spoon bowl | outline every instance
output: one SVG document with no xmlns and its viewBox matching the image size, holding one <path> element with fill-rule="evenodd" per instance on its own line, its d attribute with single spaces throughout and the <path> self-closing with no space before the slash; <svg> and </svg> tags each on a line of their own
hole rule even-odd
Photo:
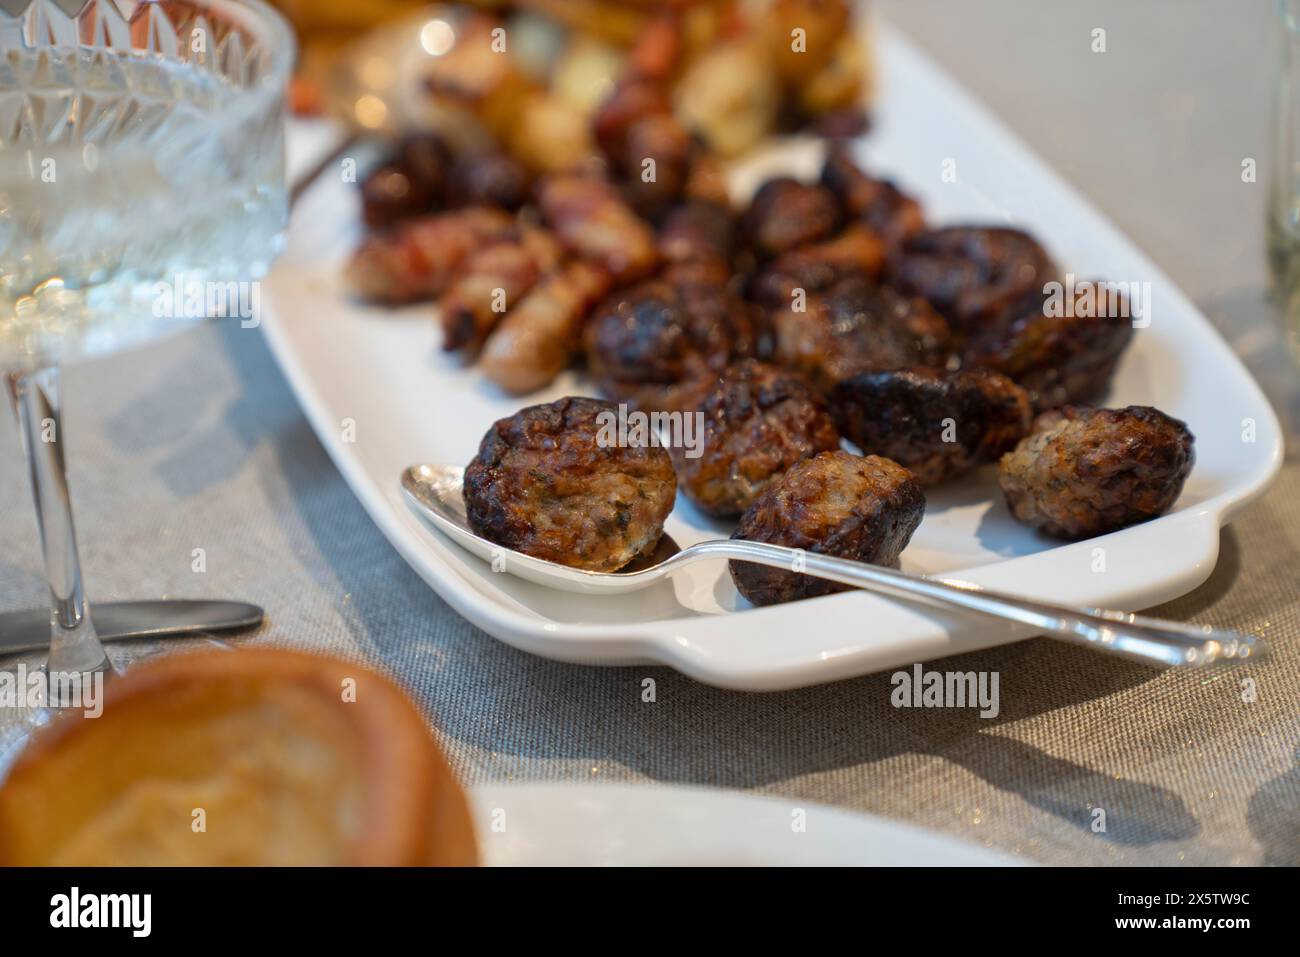
<svg viewBox="0 0 1300 957">
<path fill-rule="evenodd" d="M 401 479 L 402 489 L 408 501 L 418 513 L 463 548 L 490 563 L 494 571 L 506 573 L 556 589 L 585 594 L 617 595 L 650 587 L 673 570 L 672 560 L 683 552 L 666 534 L 651 555 L 642 557 L 623 569 L 609 573 L 584 570 L 537 558 L 506 548 L 478 535 L 470 528 L 462 492 L 464 468 L 458 466 L 436 465 L 417 465 L 404 470 Z"/>
</svg>

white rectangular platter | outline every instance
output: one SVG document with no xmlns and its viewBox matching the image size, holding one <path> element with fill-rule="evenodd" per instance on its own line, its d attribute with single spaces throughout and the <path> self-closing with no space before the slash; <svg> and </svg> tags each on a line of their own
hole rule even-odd
<svg viewBox="0 0 1300 957">
<path fill-rule="evenodd" d="M 356 187 L 325 175 L 302 199 L 294 213 L 288 249 L 264 288 L 263 328 L 319 439 L 376 524 L 407 561 L 455 610 L 489 633 L 527 651 L 565 661 L 598 664 L 664 663 L 707 683 L 738 689 L 771 690 L 825 682 L 1025 638 L 1027 630 L 853 592 L 770 608 L 752 609 L 735 592 L 722 562 L 697 565 L 648 591 L 614 598 L 559 593 L 504 575 L 440 537 L 410 511 L 398 492 L 401 469 L 419 462 L 468 463 L 490 423 L 524 406 L 593 390 L 572 371 L 534 397 L 511 398 L 438 349 L 431 305 L 391 313 L 350 301 L 341 282 L 341 268 L 361 235 Z M 991 469 L 929 493 L 925 518 L 901 559 L 904 569 L 957 576 L 996 589 L 1063 603 L 1139 610 L 1188 592 L 1210 575 L 1218 555 L 1220 526 L 1265 488 L 1281 463 L 1282 441 L 1277 419 L 1249 374 L 1197 309 L 1125 238 L 998 122 L 896 32 L 877 24 L 872 37 L 878 71 L 873 130 L 859 145 L 859 159 L 921 198 L 931 222 L 1008 222 L 1031 230 L 1066 269 L 1079 276 L 1151 283 L 1150 325 L 1137 331 L 1106 404 L 1151 404 L 1186 421 L 1196 436 L 1197 464 L 1174 511 L 1154 521 L 1089 541 L 1064 545 L 1017 525 L 1002 502 Z M 765 175 L 781 170 L 815 173 L 818 153 L 812 144 L 786 144 L 746 165 L 734 184 L 741 196 Z M 667 528 L 681 546 L 730 533 L 730 527 L 704 518 L 680 497 Z M 941 175 L 950 159 L 956 182 Z"/>
</svg>

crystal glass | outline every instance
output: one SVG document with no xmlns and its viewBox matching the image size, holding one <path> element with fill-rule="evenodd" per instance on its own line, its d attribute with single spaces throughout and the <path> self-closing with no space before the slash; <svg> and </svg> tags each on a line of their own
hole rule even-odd
<svg viewBox="0 0 1300 957">
<path fill-rule="evenodd" d="M 0 0 L 0 357 L 27 456 L 52 604 L 48 673 L 87 674 L 110 666 L 96 635 L 83 587 L 65 470 L 58 365 L 71 359 L 114 351 L 151 339 L 213 311 L 232 316 L 231 302 L 248 303 L 247 285 L 264 272 L 281 246 L 286 217 L 283 137 L 285 92 L 295 47 L 285 20 L 258 0 Z"/>
<path fill-rule="evenodd" d="M 1276 0 L 1278 47 L 1272 134 L 1267 231 L 1268 254 L 1275 295 L 1284 316 L 1288 340 L 1296 359 L 1300 362 L 1300 0 Z"/>
</svg>

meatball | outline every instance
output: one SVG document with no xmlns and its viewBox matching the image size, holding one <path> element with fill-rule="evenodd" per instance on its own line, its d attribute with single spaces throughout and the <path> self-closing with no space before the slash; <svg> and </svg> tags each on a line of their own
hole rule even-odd
<svg viewBox="0 0 1300 957">
<path fill-rule="evenodd" d="M 661 281 L 653 280 L 619 292 L 600 305 L 588 324 L 584 334 L 589 370 L 599 383 L 624 381 L 674 382 L 683 375 L 687 356 L 692 350 L 686 321 L 674 290 Z"/>
<path fill-rule="evenodd" d="M 775 361 L 805 373 L 819 389 L 827 391 L 839 381 L 865 371 L 884 371 L 914 367 L 943 367 L 947 363 L 950 339 L 946 322 L 924 300 L 907 298 L 889 287 L 858 277 L 837 282 L 824 296 L 810 297 L 802 313 L 792 307 L 774 312 L 771 317 Z"/>
<path fill-rule="evenodd" d="M 756 252 L 763 257 L 774 256 L 798 246 L 828 237 L 838 230 L 842 217 L 838 202 L 829 190 L 821 186 L 804 184 L 790 177 L 780 177 L 768 181 L 757 191 L 744 217 L 744 234 Z"/>
<path fill-rule="evenodd" d="M 914 370 L 860 374 L 837 384 L 831 394 L 831 408 L 842 434 L 866 453 L 883 455 L 907 467 L 924 487 L 961 475 L 983 463 L 994 462 L 1028 433 L 1033 415 L 1027 393 L 1007 377 L 986 370 L 946 373 L 939 370 Z"/>
<path fill-rule="evenodd" d="M 1134 333 L 1123 296 L 1100 303 L 1084 286 L 1075 291 L 1072 309 L 1058 309 L 1056 299 L 1040 291 L 1029 294 L 1006 311 L 995 324 L 968 342 L 963 361 L 966 366 L 995 369 L 1017 381 L 1029 392 L 1036 411 L 1093 400 L 1105 393 L 1121 357 Z M 1102 284 L 1090 283 L 1089 288 L 1101 288 Z"/>
<path fill-rule="evenodd" d="M 479 536 L 530 556 L 593 571 L 615 571 L 656 546 L 675 499 L 675 476 L 669 455 L 661 446 L 619 447 L 608 433 L 617 411 L 612 404 L 592 398 L 566 397 L 551 403 L 533 406 L 496 422 L 483 437 L 478 453 L 465 471 L 463 491 L 470 526 Z"/>
<path fill-rule="evenodd" d="M 618 84 L 597 110 L 593 120 L 594 135 L 599 146 L 609 161 L 620 168 L 628 154 L 629 134 L 635 124 L 648 117 L 672 113 L 671 100 L 662 84 L 640 77 L 632 77 Z"/>
<path fill-rule="evenodd" d="M 870 177 L 855 165 L 844 148 L 838 145 L 830 150 L 822 170 L 820 183 L 835 194 L 848 216 L 862 222 L 881 238 L 890 249 L 896 249 L 905 241 L 923 231 L 925 226 L 921 207 L 919 203 L 896 188 L 891 182 Z"/>
<path fill-rule="evenodd" d="M 1194 462 L 1193 436 L 1184 423 L 1148 406 L 1131 406 L 1121 409 L 1090 409 L 1070 406 L 1039 415 L 1030 434 L 1000 460 L 1000 483 L 1010 509 L 1017 520 L 1056 537 L 1078 539 L 1107 533 L 1157 516 L 1168 510 L 1178 497 Z"/>
<path fill-rule="evenodd" d="M 800 289 L 806 297 L 825 292 L 841 280 L 856 276 L 879 277 L 885 257 L 883 243 L 875 233 L 861 224 L 853 224 L 834 238 L 819 243 L 803 246 L 778 256 L 759 272 L 750 284 L 749 295 L 755 301 L 770 309 L 791 305 Z"/>
<path fill-rule="evenodd" d="M 797 463 L 757 498 L 744 515 L 731 538 L 761 541 L 874 564 L 893 566 L 923 518 L 925 495 L 909 471 L 894 461 L 877 456 L 859 457 L 843 451 L 830 451 Z M 850 586 L 791 571 L 740 561 L 731 561 L 730 572 L 737 589 L 754 605 L 769 605 L 847 590 Z"/>
<path fill-rule="evenodd" d="M 389 163 L 368 174 L 361 184 L 361 199 L 364 223 L 372 229 L 381 229 L 401 220 L 429 212 L 433 209 L 438 200 L 431 186 L 415 181 L 410 173 L 398 163 Z"/>
<path fill-rule="evenodd" d="M 1034 238 L 1019 230 L 1001 227 L 954 226 L 923 232 L 906 241 L 890 263 L 891 278 L 906 292 L 924 297 L 963 334 L 974 333 L 1008 306 L 1042 287 L 1054 277 L 1055 269 L 1047 253 Z"/>
<path fill-rule="evenodd" d="M 597 309 L 584 333 L 589 370 L 603 392 L 646 411 L 676 411 L 693 404 L 699 399 L 700 379 L 709 384 L 732 361 L 753 356 L 757 347 L 757 324 L 754 310 L 723 285 L 708 281 L 685 280 L 677 283 L 661 277 L 616 293 Z"/>
<path fill-rule="evenodd" d="M 448 191 L 458 203 L 488 205 L 511 210 L 517 209 L 527 201 L 532 185 L 527 170 L 514 159 L 504 153 L 488 151 L 464 155 L 456 160 L 450 171 Z"/>
<path fill-rule="evenodd" d="M 657 232 L 657 244 L 661 258 L 671 265 L 704 264 L 716 267 L 723 282 L 730 278 L 730 266 L 734 251 L 734 224 L 729 210 L 714 203 L 696 200 L 681 204 L 667 214 Z"/>
<path fill-rule="evenodd" d="M 625 194 L 631 206 L 642 216 L 657 216 L 683 196 L 691 170 L 691 160 L 697 148 L 688 130 L 672 112 L 665 112 L 647 116 L 633 123 L 627 131 L 627 139 L 623 161 L 614 165 L 623 171 L 622 180 Z M 655 164 L 654 177 L 647 179 L 643 174 L 642 162 L 651 157 Z"/>
<path fill-rule="evenodd" d="M 361 184 L 361 196 L 364 222 L 373 229 L 385 228 L 401 220 L 425 214 L 441 207 L 448 197 L 447 181 L 450 153 L 445 143 L 434 134 L 412 134 L 399 143 L 391 160 L 366 177 Z"/>
<path fill-rule="evenodd" d="M 649 52 L 645 55 L 633 52 L 633 65 L 597 109 L 593 118 L 593 133 L 612 171 L 634 209 L 642 215 L 652 215 L 661 211 L 683 194 L 690 171 L 691 162 L 698 150 L 687 129 L 674 114 L 665 79 L 660 78 L 660 71 L 670 72 L 680 50 L 679 37 L 674 30 L 653 27 L 642 33 L 635 49 Z M 647 180 L 642 175 L 642 164 L 649 157 L 655 161 L 655 176 Z M 649 71 L 637 67 L 636 62 L 655 64 Z"/>
<path fill-rule="evenodd" d="M 703 512 L 720 517 L 740 515 L 769 484 L 802 458 L 839 447 L 839 434 L 821 398 L 797 374 L 749 359 L 726 370 L 696 408 L 704 417 L 700 453 L 696 458 L 675 449 L 678 477 L 684 492 Z"/>
</svg>

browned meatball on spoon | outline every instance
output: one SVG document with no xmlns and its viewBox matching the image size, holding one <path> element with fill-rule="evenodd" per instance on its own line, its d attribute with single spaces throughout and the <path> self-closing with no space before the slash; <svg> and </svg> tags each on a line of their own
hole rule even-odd
<svg viewBox="0 0 1300 957">
<path fill-rule="evenodd" d="M 674 504 L 676 483 L 672 464 L 667 451 L 655 443 L 633 448 L 610 441 L 609 416 L 617 414 L 612 403 L 590 398 L 568 397 L 550 403 L 532 406 L 495 423 L 483 438 L 478 453 L 465 471 L 463 491 L 470 527 L 479 535 L 512 550 L 573 567 L 604 572 L 614 571 L 654 548 L 663 534 L 663 525 Z"/>
</svg>

